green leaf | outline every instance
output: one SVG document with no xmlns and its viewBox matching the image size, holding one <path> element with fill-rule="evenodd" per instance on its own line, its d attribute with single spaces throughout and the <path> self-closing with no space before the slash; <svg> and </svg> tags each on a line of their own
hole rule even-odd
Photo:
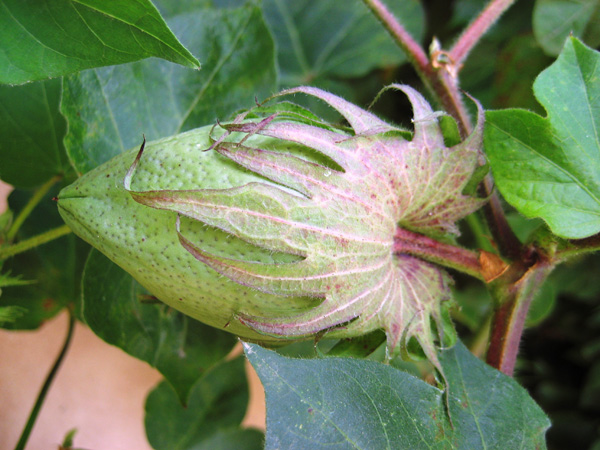
<svg viewBox="0 0 600 450">
<path fill-rule="evenodd" d="M 198 446 L 193 447 L 193 450 L 229 450 L 233 449 L 238 450 L 263 450 L 264 446 L 264 433 L 255 429 L 234 429 L 219 430 L 215 433 L 206 439 Z"/>
<path fill-rule="evenodd" d="M 1 0 L 0 5 L 0 45 L 3 50 L 0 54 L 0 83 L 17 84 L 59 76 L 90 68 L 130 62 L 153 56 L 190 67 L 199 68 L 199 62 L 179 42 L 170 30 L 150 0 L 35 0 L 26 2 L 19 0 Z"/>
<path fill-rule="evenodd" d="M 244 368 L 244 359 L 240 357 L 232 361 L 220 364 L 204 374 L 191 388 L 188 404 L 184 407 L 170 386 L 165 382 L 158 385 L 147 397 L 145 408 L 146 413 L 145 420 L 146 431 L 149 442 L 155 449 L 184 450 L 218 449 L 261 450 L 264 436 L 256 430 L 243 430 L 239 428 L 247 407 L 248 399 L 248 388 Z"/>
<path fill-rule="evenodd" d="M 354 359 L 328 358 L 321 360 L 301 360 L 284 357 L 255 345 L 245 344 L 246 355 L 258 373 L 265 388 L 267 405 L 267 427 L 266 450 L 283 448 L 315 450 L 322 449 L 510 449 L 517 448 L 538 449 L 545 448 L 544 435 L 549 425 L 548 419 L 523 388 L 512 379 L 491 368 L 471 354 L 460 342 L 453 349 L 442 351 L 439 358 L 448 382 L 448 403 L 452 426 L 448 420 L 445 408 L 445 397 L 442 391 L 407 373 L 380 363 Z"/>
<path fill-rule="evenodd" d="M 69 430 L 65 436 L 61 445 L 62 448 L 66 448 L 66 450 L 70 450 L 70 449 L 73 445 L 73 440 L 77 432 L 76 428 Z"/>
<path fill-rule="evenodd" d="M 193 12 L 171 18 L 168 22 L 184 43 L 204 59 L 204 70 L 200 73 L 155 60 L 91 70 L 65 78 L 62 111 L 69 123 L 69 131 L 65 139 L 66 149 L 78 172 L 84 173 L 131 147 L 140 145 L 143 133 L 149 140 L 171 135 L 228 117 L 233 111 L 253 105 L 255 95 L 261 99 L 271 94 L 275 88 L 276 78 L 273 43 L 262 17 L 260 9 L 252 6 L 229 10 L 197 9 Z"/>
<path fill-rule="evenodd" d="M 84 262 L 90 247 L 74 235 L 70 234 L 13 257 L 3 263 L 2 272 L 10 272 L 11 276 L 33 282 L 26 285 L 12 285 L 3 287 L 0 299 L 0 306 L 17 306 L 28 311 L 12 323 L 3 325 L 3 327 L 13 329 L 35 329 L 45 321 L 53 317 L 67 305 L 75 305 L 80 297 L 81 274 Z M 51 201 L 52 196 L 57 195 L 60 186 L 56 186 L 34 210 L 21 227 L 17 236 L 18 240 L 30 238 L 64 223 L 58 214 L 55 202 Z M 18 213 L 29 199 L 32 193 L 16 189 L 10 194 L 9 201 L 10 208 Z"/>
<path fill-rule="evenodd" d="M 358 0 L 341 2 L 337 0 L 322 0 L 318 1 L 304 0 L 296 1 L 266 0 L 262 3 L 265 15 L 277 43 L 277 53 L 282 85 L 287 86 L 306 84 L 323 86 L 324 80 L 328 79 L 356 77 L 361 76 L 376 68 L 395 66 L 405 61 L 405 56 L 386 31 L 363 3 Z M 388 2 L 390 8 L 417 41 L 421 38 L 424 27 L 424 15 L 419 0 L 405 0 L 400 2 Z"/>
<path fill-rule="evenodd" d="M 534 85 L 534 93 L 548 113 L 547 119 L 524 110 L 507 110 L 488 112 L 486 118 L 485 146 L 498 188 L 507 201 L 528 218 L 539 217 L 546 221 L 553 233 L 565 238 L 583 238 L 600 232 L 600 87 L 597 68 L 600 61 L 600 55 L 572 37 L 567 43 L 563 51 L 555 63 L 539 75 Z"/>
<path fill-rule="evenodd" d="M 61 93 L 61 80 L 48 80 L 21 86 L 13 87 L 0 85 L 0 179 L 19 188 L 28 188 L 40 185 L 52 177 L 72 171 L 63 143 L 63 139 L 66 132 L 66 123 L 59 111 L 59 105 Z"/>
<path fill-rule="evenodd" d="M 133 278 L 97 251 L 92 251 L 85 265 L 83 281 L 83 308 L 84 320 L 97 335 L 107 342 L 120 348 L 129 354 L 148 363 L 159 370 L 172 385 L 182 403 L 186 403 L 188 393 L 196 380 L 208 369 L 227 355 L 235 343 L 233 336 L 206 326 L 175 311 L 163 304 L 155 304 L 142 301 L 146 292 Z"/>
<path fill-rule="evenodd" d="M 566 40 L 570 35 L 580 38 L 590 46 L 595 47 L 600 44 L 600 0 L 536 0 L 533 17 L 533 29 L 535 37 L 547 54 L 554 56 L 559 54 Z"/>
</svg>

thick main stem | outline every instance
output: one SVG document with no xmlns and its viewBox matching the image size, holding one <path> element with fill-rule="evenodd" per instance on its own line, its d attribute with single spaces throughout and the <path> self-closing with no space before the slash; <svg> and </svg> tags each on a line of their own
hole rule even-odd
<svg viewBox="0 0 600 450">
<path fill-rule="evenodd" d="M 530 305 L 532 301 L 554 266 L 547 261 L 542 259 L 528 269 L 523 276 L 513 283 L 504 284 L 495 293 L 496 300 L 499 304 L 493 319 L 490 343 L 486 359 L 489 364 L 509 376 L 513 374 L 520 343 Z M 522 264 L 512 267 L 513 274 L 522 270 Z M 515 275 L 507 274 L 508 278 Z"/>
</svg>

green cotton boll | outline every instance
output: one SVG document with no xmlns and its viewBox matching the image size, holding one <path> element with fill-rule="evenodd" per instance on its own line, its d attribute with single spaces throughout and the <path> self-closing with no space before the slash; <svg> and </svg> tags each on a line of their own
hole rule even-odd
<svg viewBox="0 0 600 450">
<path fill-rule="evenodd" d="M 483 201 L 464 193 L 481 161 L 483 114 L 480 107 L 477 128 L 465 141 L 447 149 L 436 114 L 420 94 L 408 86 L 392 85 L 407 94 L 414 110 L 414 136 L 407 141 L 405 131 L 338 97 L 316 88 L 300 87 L 282 92 L 279 96 L 301 93 L 319 98 L 341 113 L 350 126 L 344 129 L 327 124 L 299 106 L 283 102 L 270 106 L 259 106 L 238 116 L 233 122 L 199 129 L 148 144 L 139 151 L 128 151 L 87 174 L 59 194 L 59 210 L 71 229 L 123 268 L 161 301 L 199 320 L 251 340 L 267 342 L 308 338 L 325 334 L 331 337 L 354 337 L 380 329 L 386 331 L 388 355 L 410 352 L 408 342 L 414 337 L 428 359 L 439 368 L 436 342 L 452 344 L 454 333 L 446 310 L 450 301 L 449 276 L 437 266 L 394 248 L 404 231 L 436 236 L 457 232 L 456 222 L 481 206 Z"/>
<path fill-rule="evenodd" d="M 180 243 L 175 228 L 177 213 L 149 208 L 135 201 L 123 185 L 123 180 L 138 151 L 138 148 L 123 153 L 84 175 L 74 183 L 61 191 L 58 203 L 60 214 L 73 231 L 129 273 L 152 294 L 165 303 L 182 312 L 214 327 L 223 328 L 243 338 L 265 341 L 276 340 L 258 333 L 233 319 L 238 311 L 257 315 L 289 313 L 306 310 L 315 304 L 315 299 L 303 297 L 287 297 L 283 303 L 280 296 L 266 294 L 234 282 L 194 258 Z M 221 189 L 264 180 L 213 151 L 203 151 L 211 145 L 209 135 L 212 127 L 208 126 L 147 144 L 131 187 L 140 190 L 163 189 Z M 266 263 L 295 261 L 297 257 L 265 250 L 249 244 L 220 230 L 195 221 L 182 218 L 182 228 L 188 237 L 211 252 L 222 256 Z"/>
</svg>

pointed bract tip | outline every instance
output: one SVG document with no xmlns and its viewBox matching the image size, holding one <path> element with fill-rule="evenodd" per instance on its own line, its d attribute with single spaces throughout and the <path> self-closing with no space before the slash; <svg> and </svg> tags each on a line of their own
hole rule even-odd
<svg viewBox="0 0 600 450">
<path fill-rule="evenodd" d="M 141 158 L 145 148 L 146 140 L 144 133 L 143 135 L 143 141 L 138 152 L 134 161 L 127 172 L 124 178 L 123 182 L 124 188 L 128 191 L 130 191 L 131 181 L 134 172 Z"/>
</svg>

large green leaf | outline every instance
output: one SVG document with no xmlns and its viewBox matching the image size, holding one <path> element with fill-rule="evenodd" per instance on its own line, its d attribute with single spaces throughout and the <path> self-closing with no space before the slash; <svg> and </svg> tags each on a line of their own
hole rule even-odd
<svg viewBox="0 0 600 450">
<path fill-rule="evenodd" d="M 491 368 L 471 354 L 460 342 L 454 348 L 441 352 L 440 359 L 448 384 L 448 404 L 452 425 L 445 410 L 446 398 L 442 391 L 407 373 L 384 364 L 361 360 L 334 358 L 306 360 L 287 358 L 255 345 L 246 344 L 246 355 L 257 371 L 265 387 L 267 406 L 267 434 L 266 449 L 408 449 L 414 450 L 423 449 L 545 449 L 544 436 L 550 422 L 523 388 L 512 379 Z"/>
<path fill-rule="evenodd" d="M 190 67 L 199 68 L 199 62 L 179 42 L 169 29 L 157 10 L 149 0 L 34 0 L 30 1 L 14 0 L 0 0 L 0 83 L 17 84 L 59 76 L 90 68 L 129 62 L 155 56 Z"/>
<path fill-rule="evenodd" d="M 187 402 L 187 396 L 194 382 L 208 369 L 227 355 L 235 343 L 233 336 L 202 324 L 175 311 L 163 304 L 143 302 L 146 291 L 125 272 L 97 251 L 92 251 L 85 266 L 83 282 L 83 315 L 86 322 L 95 333 L 107 342 L 120 348 L 131 355 L 148 363 L 159 370 L 172 385 L 183 403 Z"/>
<path fill-rule="evenodd" d="M 203 72 L 192 71 L 155 60 L 82 72 L 65 79 L 62 111 L 69 123 L 69 131 L 64 142 L 77 171 L 84 173 L 126 149 L 140 145 L 143 132 L 149 140 L 171 135 L 228 117 L 233 111 L 253 105 L 255 95 L 262 99 L 274 92 L 276 80 L 273 43 L 262 17 L 260 9 L 254 6 L 248 6 L 231 10 L 197 9 L 192 13 L 173 17 L 169 22 L 182 41 L 205 61 Z"/>
<path fill-rule="evenodd" d="M 406 60 L 405 56 L 378 21 L 360 0 L 341 1 L 337 0 L 298 0 L 294 1 L 276 0 L 264 0 L 263 5 L 266 18 L 277 42 L 278 62 L 284 86 L 316 83 L 322 86 L 327 78 L 345 78 L 361 76 L 378 67 L 394 66 Z M 400 2 L 388 2 L 391 9 L 408 30 L 418 41 L 422 37 L 424 17 L 420 2 L 416 0 L 405 0 Z"/>
<path fill-rule="evenodd" d="M 573 35 L 584 40 L 589 46 L 596 47 L 600 42 L 600 0 L 536 0 L 533 17 L 533 29 L 535 37 L 547 54 L 555 56 L 559 54 L 568 36 Z"/>
<path fill-rule="evenodd" d="M 259 450 L 263 448 L 263 434 L 256 430 L 239 428 L 247 407 L 248 399 L 248 388 L 245 374 L 243 357 L 217 366 L 205 374 L 192 387 L 187 406 L 183 406 L 170 386 L 164 382 L 159 385 L 148 395 L 145 406 L 146 414 L 145 418 L 146 434 L 151 445 L 158 450 Z"/>
<path fill-rule="evenodd" d="M 33 187 L 43 183 L 53 176 L 72 171 L 62 141 L 66 131 L 66 123 L 59 111 L 61 88 L 60 80 L 49 80 L 15 87 L 0 85 L 0 178 L 7 183 L 23 188 Z"/>
<path fill-rule="evenodd" d="M 485 146 L 498 188 L 507 201 L 527 217 L 539 217 L 546 221 L 554 233 L 565 238 L 583 238 L 600 232 L 600 81 L 598 74 L 600 55 L 595 51 L 588 48 L 575 38 L 571 38 L 555 63 L 539 75 L 534 85 L 535 95 L 548 113 L 547 119 L 524 110 L 508 110 L 488 112 L 485 139 Z"/>
</svg>

